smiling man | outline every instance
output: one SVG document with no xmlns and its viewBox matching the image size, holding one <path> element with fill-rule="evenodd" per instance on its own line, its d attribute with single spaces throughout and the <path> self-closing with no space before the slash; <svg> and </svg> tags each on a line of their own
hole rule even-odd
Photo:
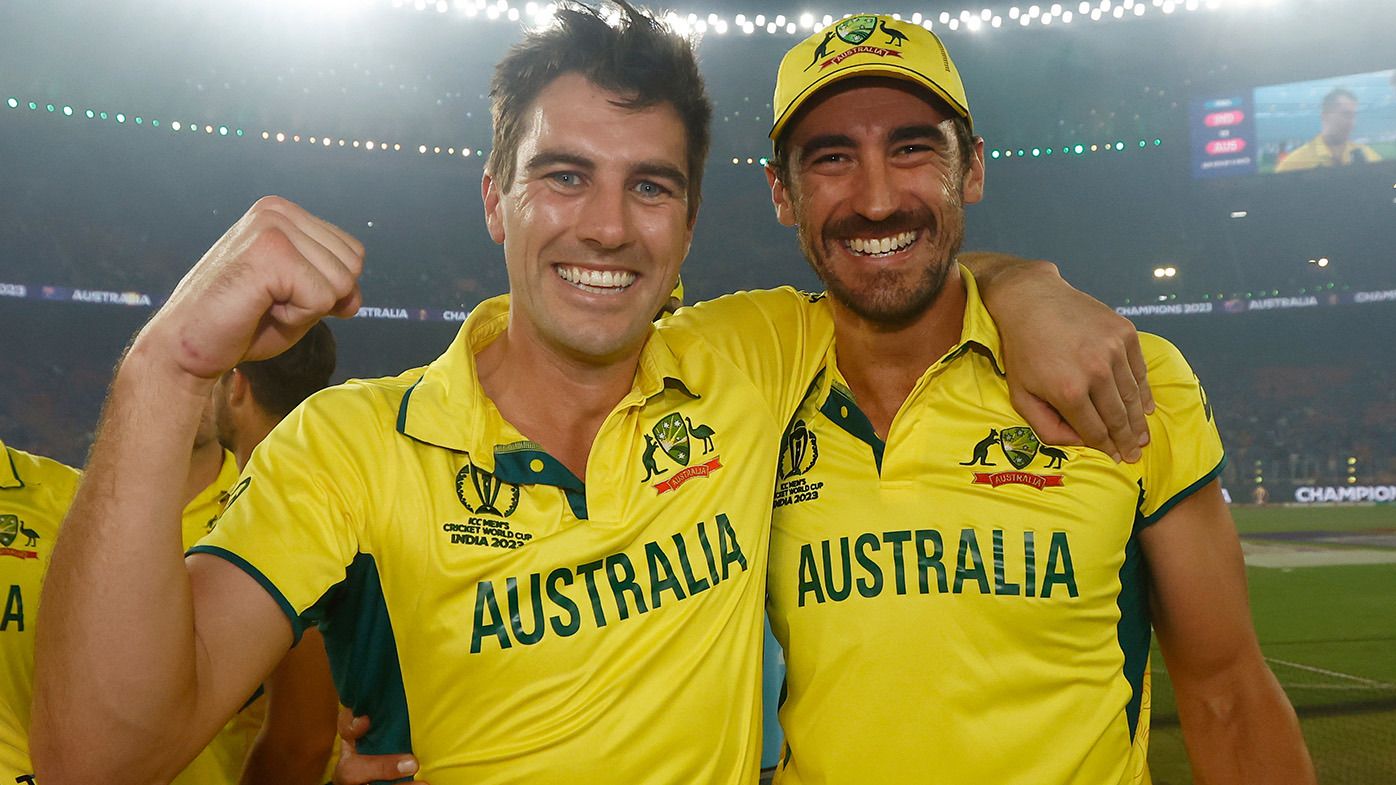
<svg viewBox="0 0 1396 785">
<path fill-rule="evenodd" d="M 134 342 L 116 375 L 87 475 L 55 555 L 43 604 L 32 749 L 44 785 L 164 781 L 199 749 L 312 623 L 322 630 L 341 700 L 374 723 L 357 748 L 364 753 L 413 753 L 434 785 L 522 782 L 748 783 L 759 766 L 759 670 L 770 515 L 782 433 L 825 357 L 833 328 L 824 304 L 791 290 L 735 295 L 650 324 L 673 290 L 697 214 L 710 111 L 689 43 L 621 3 L 616 27 L 589 9 L 560 10 L 557 27 L 529 35 L 498 67 L 492 92 L 495 143 L 481 187 L 489 235 L 503 246 L 512 295 L 481 303 L 439 360 L 394 378 L 354 382 L 316 395 L 281 422 L 254 454 L 215 532 L 181 561 L 175 500 L 161 479 L 182 468 L 202 400 L 228 368 L 281 352 L 323 314 L 350 315 L 357 308 L 363 248 L 354 238 L 283 199 L 264 198 L 204 256 Z M 1139 395 L 1127 365 L 1117 407 Z"/>
<path fill-rule="evenodd" d="M 973 276 L 954 261 L 964 233 L 965 209 L 985 196 L 983 140 L 974 136 L 966 90 L 942 43 L 927 29 L 865 14 L 833 24 L 836 46 L 822 30 L 785 54 L 775 85 L 774 162 L 767 170 L 777 217 L 796 231 L 807 260 L 826 285 L 836 338 L 784 441 L 772 543 L 769 588 L 771 625 L 785 652 L 788 671 L 780 717 L 786 737 L 777 783 L 977 783 L 1049 785 L 1147 782 L 1150 624 L 1160 637 L 1196 777 L 1207 783 L 1311 783 L 1314 777 L 1293 710 L 1262 658 L 1249 617 L 1241 550 L 1217 480 L 1224 456 L 1205 393 L 1178 351 L 1157 336 L 1141 336 L 1157 409 L 1149 419 L 1150 441 L 1138 463 L 1118 463 L 1096 449 L 1045 445 L 1012 406 L 999 334 Z M 871 31 L 901 31 L 895 44 L 871 45 Z"/>
</svg>

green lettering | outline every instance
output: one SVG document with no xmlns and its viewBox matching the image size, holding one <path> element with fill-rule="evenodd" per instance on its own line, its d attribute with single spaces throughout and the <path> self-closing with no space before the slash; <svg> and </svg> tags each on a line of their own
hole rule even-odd
<svg viewBox="0 0 1396 785">
<path fill-rule="evenodd" d="M 956 573 L 952 591 L 957 594 L 962 592 L 963 585 L 966 580 L 973 579 L 980 588 L 980 593 L 989 594 L 989 584 L 977 540 L 976 532 L 972 529 L 966 528 L 961 531 Z"/>
<path fill-rule="evenodd" d="M 1078 593 L 1067 533 L 1062 531 L 1052 532 L 1045 577 L 1041 591 L 1041 597 L 1050 598 L 1053 584 L 1064 584 L 1067 588 L 1069 596 L 1073 598 L 1078 597 Z"/>
<path fill-rule="evenodd" d="M 883 532 L 883 541 L 893 546 L 894 577 L 897 595 L 906 595 L 904 558 L 903 557 L 903 545 L 910 540 L 912 535 L 910 531 Z"/>
<path fill-rule="evenodd" d="M 831 547 L 831 541 L 826 540 L 821 543 L 822 549 L 826 591 L 828 598 L 832 601 L 843 601 L 849 596 L 851 589 L 851 563 L 848 537 L 840 538 L 842 575 L 844 579 L 842 586 L 835 588 L 834 583 L 834 568 Z"/>
<path fill-rule="evenodd" d="M 883 576 L 880 567 L 868 553 L 869 548 L 874 551 L 880 550 L 881 542 L 877 535 L 872 533 L 863 533 L 857 539 L 855 545 L 855 555 L 859 563 L 869 575 L 870 580 L 860 577 L 856 581 L 859 594 L 865 598 L 875 597 L 880 593 L 883 582 Z"/>
<path fill-rule="evenodd" d="M 603 562 L 599 560 L 581 565 L 577 568 L 577 573 L 583 577 L 592 607 L 597 628 L 605 627 L 607 623 L 595 580 L 595 574 L 602 567 Z"/>
<path fill-rule="evenodd" d="M 999 595 L 1017 596 L 1020 592 L 1019 584 L 1006 582 L 1004 554 L 1004 532 L 999 529 L 995 529 L 992 534 L 994 573 L 994 594 Z"/>
<path fill-rule="evenodd" d="M 937 585 L 939 593 L 946 593 L 948 589 L 946 569 L 942 561 L 943 553 L 943 544 L 941 534 L 936 530 L 917 530 L 914 535 L 915 545 L 918 557 L 919 589 L 921 594 L 929 594 L 929 579 L 928 570 L 933 568 L 937 576 Z M 925 548 L 927 542 L 933 543 L 934 551 L 928 555 Z"/>
<path fill-rule="evenodd" d="M 564 567 L 553 569 L 546 581 L 548 597 L 556 605 L 566 611 L 569 621 L 563 623 L 560 616 L 554 614 L 550 619 L 553 631 L 559 636 L 567 637 L 576 633 L 580 626 L 580 616 L 578 606 L 559 589 L 560 582 L 570 586 L 574 581 L 571 571 Z"/>
<path fill-rule="evenodd" d="M 816 602 L 822 604 L 825 600 L 820 583 L 817 565 L 814 556 L 812 546 L 808 543 L 801 545 L 798 573 L 798 607 L 804 607 L 806 595 L 809 591 L 814 594 Z"/>
<path fill-rule="evenodd" d="M 709 569 L 711 584 L 715 585 L 719 582 L 716 559 L 712 549 L 705 529 L 704 522 L 700 521 L 697 525 L 697 531 L 700 543 L 705 555 L 706 561 Z"/>
<path fill-rule="evenodd" d="M 542 600 L 541 577 L 540 573 L 533 573 L 530 577 L 530 595 L 533 620 L 533 628 L 531 632 L 524 632 L 522 621 L 522 615 L 518 597 L 518 580 L 514 577 L 507 577 L 506 582 L 506 593 L 510 623 L 515 639 L 522 645 L 533 645 L 543 638 L 545 630 Z"/>
<path fill-rule="evenodd" d="M 481 652 L 482 639 L 487 636 L 493 636 L 497 638 L 501 649 L 509 649 L 512 644 L 509 638 L 507 628 L 499 609 L 492 584 L 489 580 L 478 583 L 471 646 L 470 650 L 472 654 Z"/>
<path fill-rule="evenodd" d="M 1024 591 L 1026 597 L 1034 597 L 1036 590 L 1035 532 L 1030 530 L 1024 532 L 1025 566 L 1025 573 Z"/>
<path fill-rule="evenodd" d="M 634 579 L 636 574 L 632 563 L 626 553 L 617 553 L 606 558 L 606 568 L 611 588 L 617 604 L 619 620 L 629 619 L 630 611 L 624 595 L 629 593 L 635 604 L 637 613 L 642 614 L 647 612 L 641 589 Z"/>
<path fill-rule="evenodd" d="M 663 590 L 667 589 L 673 592 L 677 600 L 682 600 L 686 597 L 675 572 L 667 556 L 656 542 L 646 542 L 645 548 L 650 577 L 651 603 L 651 608 L 659 608 L 661 604 L 661 594 Z M 661 571 L 664 577 L 660 579 Z"/>
<path fill-rule="evenodd" d="M 680 564 L 688 590 L 689 595 L 695 595 L 711 587 L 706 579 L 695 579 L 692 567 L 688 558 L 686 543 L 681 533 L 674 533 L 673 538 L 678 552 Z"/>
<path fill-rule="evenodd" d="M 727 580 L 729 573 L 729 565 L 735 562 L 740 565 L 742 570 L 747 570 L 747 561 L 742 551 L 736 534 L 725 514 L 719 513 L 716 519 L 719 535 L 719 548 L 722 558 L 722 578 Z"/>
<path fill-rule="evenodd" d="M 3 617 L 0 617 L 0 632 L 7 631 L 12 620 L 17 623 L 17 632 L 25 632 L 24 610 L 22 593 L 19 585 L 11 585 L 9 591 Z"/>
</svg>

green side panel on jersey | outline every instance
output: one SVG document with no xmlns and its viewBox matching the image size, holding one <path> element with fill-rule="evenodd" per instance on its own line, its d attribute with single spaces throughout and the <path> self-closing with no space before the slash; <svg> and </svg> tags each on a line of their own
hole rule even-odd
<svg viewBox="0 0 1396 785">
<path fill-rule="evenodd" d="M 1139 541 L 1139 535 L 1145 525 L 1143 517 L 1139 516 L 1125 548 L 1125 558 L 1119 573 L 1120 591 L 1117 602 L 1120 612 L 1120 619 L 1117 625 L 1117 639 L 1124 658 L 1123 674 L 1131 688 L 1131 697 L 1126 709 L 1131 742 L 1134 740 L 1142 705 L 1144 673 L 1148 662 L 1151 638 L 1151 627 L 1149 613 L 1148 575 Z"/>
<path fill-rule="evenodd" d="M 366 755 L 412 753 L 410 724 L 400 661 L 376 562 L 370 554 L 359 554 L 347 568 L 345 579 L 327 591 L 325 595 L 303 614 L 305 621 L 315 623 L 323 634 L 334 682 L 341 701 L 357 716 L 368 715 L 371 719 L 370 731 L 358 742 L 358 751 Z M 392 781 L 409 781 L 410 777 Z"/>
</svg>

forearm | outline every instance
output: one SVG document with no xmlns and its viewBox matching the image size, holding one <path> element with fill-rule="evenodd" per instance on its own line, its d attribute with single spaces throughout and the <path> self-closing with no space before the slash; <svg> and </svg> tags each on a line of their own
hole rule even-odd
<svg viewBox="0 0 1396 785">
<path fill-rule="evenodd" d="M 333 728 L 326 734 L 309 735 L 292 729 L 276 729 L 268 725 L 263 727 L 250 750 L 238 785 L 322 785 L 326 780 L 325 773 L 333 750 L 334 738 Z"/>
<path fill-rule="evenodd" d="M 318 631 L 312 628 L 306 631 L 299 645 L 288 653 L 265 684 L 266 718 L 250 751 L 240 781 L 240 785 L 322 785 L 336 737 L 336 720 L 339 704 L 329 667 L 323 639 Z"/>
<path fill-rule="evenodd" d="M 1254 783 L 1269 785 L 1311 785 L 1317 781 L 1294 710 L 1271 672 L 1261 663 L 1244 675 L 1212 679 L 1210 684 L 1192 686 L 1175 682 L 1178 711 L 1195 781 L 1199 785 L 1238 785 Z"/>
<path fill-rule="evenodd" d="M 981 251 L 962 251 L 957 256 L 957 260 L 968 268 L 986 295 L 986 301 L 997 287 L 1018 277 L 1039 286 L 1048 281 L 1065 285 L 1065 281 L 1061 278 L 1057 265 L 1045 260 L 1030 260 L 1002 253 Z"/>
<path fill-rule="evenodd" d="M 117 372 L 86 473 L 56 545 L 45 584 L 37 632 L 35 686 L 30 745 L 39 780 L 49 785 L 95 782 L 140 782 L 165 772 L 159 753 L 179 755 L 181 730 L 198 697 L 193 612 L 189 579 L 183 563 L 180 524 L 182 480 L 188 471 L 194 434 L 213 382 L 183 376 L 154 362 L 139 340 Z"/>
</svg>

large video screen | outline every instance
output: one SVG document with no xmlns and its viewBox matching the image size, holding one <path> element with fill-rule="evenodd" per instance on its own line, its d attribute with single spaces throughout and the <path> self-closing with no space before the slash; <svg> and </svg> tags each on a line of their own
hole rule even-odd
<svg viewBox="0 0 1396 785">
<path fill-rule="evenodd" d="M 1230 95 L 1210 97 L 1192 102 L 1191 115 L 1194 177 L 1204 178 L 1280 174 L 1309 170 L 1396 164 L 1396 69 L 1260 87 Z"/>
</svg>

